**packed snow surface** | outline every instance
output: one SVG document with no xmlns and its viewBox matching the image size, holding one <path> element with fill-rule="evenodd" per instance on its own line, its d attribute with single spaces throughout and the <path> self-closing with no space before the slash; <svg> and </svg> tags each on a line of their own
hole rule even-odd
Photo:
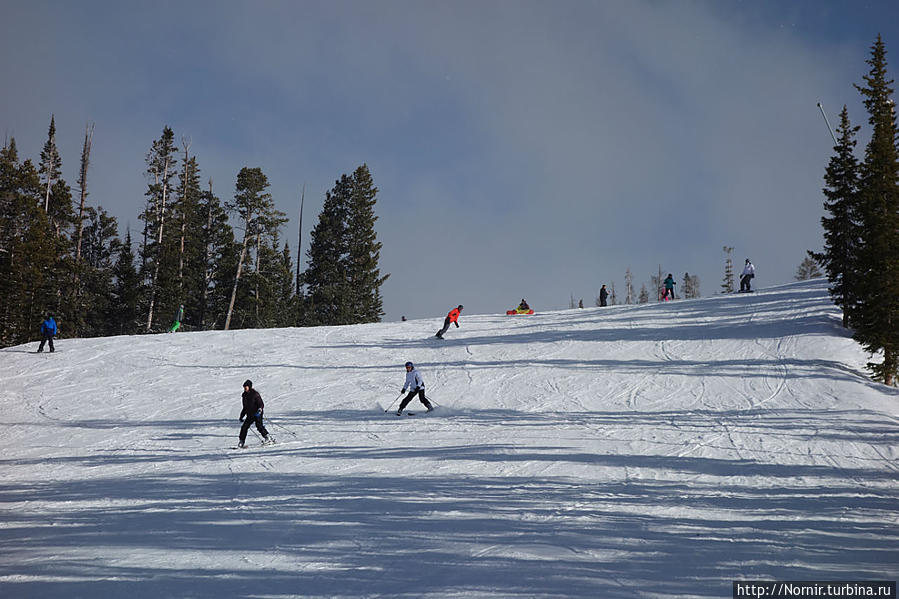
<svg viewBox="0 0 899 599">
<path fill-rule="evenodd" d="M 870 381 L 863 367 L 869 358 L 842 327 L 822 279 L 743 294 L 669 303 L 561 311 L 525 316 L 463 315 L 442 341 L 433 337 L 444 318 L 343 327 L 202 332 L 57 341 L 57 353 L 36 354 L 37 342 L 0 351 L 0 399 L 5 416 L 0 487 L 0 596 L 51 598 L 399 597 L 422 598 L 534 597 L 607 598 L 731 597 L 732 580 L 895 580 L 899 566 L 899 442 L 899 392 Z M 249 377 L 263 397 L 275 446 L 263 448 L 251 432 L 248 450 L 236 450 L 242 382 Z M 421 371 L 436 412 L 399 417 L 385 411 L 402 389 L 407 359 Z"/>
</svg>

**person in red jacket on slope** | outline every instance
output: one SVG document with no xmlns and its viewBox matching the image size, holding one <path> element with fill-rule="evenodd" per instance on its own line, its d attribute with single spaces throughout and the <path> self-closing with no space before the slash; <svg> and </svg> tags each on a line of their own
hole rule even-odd
<svg viewBox="0 0 899 599">
<path fill-rule="evenodd" d="M 455 326 L 459 329 L 458 318 L 464 306 L 460 304 L 455 308 L 450 311 L 445 319 L 442 329 L 437 332 L 435 336 L 442 339 L 444 334 L 448 329 L 451 323 L 455 324 Z"/>
</svg>

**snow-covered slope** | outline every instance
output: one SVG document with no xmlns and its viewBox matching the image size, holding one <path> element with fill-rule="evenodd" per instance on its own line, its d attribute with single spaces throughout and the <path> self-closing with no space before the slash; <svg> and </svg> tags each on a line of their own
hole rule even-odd
<svg viewBox="0 0 899 599">
<path fill-rule="evenodd" d="M 895 579 L 899 562 L 898 391 L 871 383 L 862 369 L 867 357 L 847 335 L 820 279 L 741 295 L 660 304 L 562 311 L 526 317 L 464 315 L 442 342 L 432 337 L 443 316 L 429 320 L 329 328 L 195 333 L 58 341 L 56 354 L 35 354 L 36 343 L 0 351 L 0 403 L 4 417 L 0 480 L 0 596 L 53 598 L 268 597 L 578 597 L 730 597 L 732 579 L 840 580 Z M 235 450 L 242 382 L 249 377 L 262 394 L 277 446 Z M 401 418 L 383 413 L 402 388 L 405 360 L 416 362 L 438 411 Z"/>
</svg>

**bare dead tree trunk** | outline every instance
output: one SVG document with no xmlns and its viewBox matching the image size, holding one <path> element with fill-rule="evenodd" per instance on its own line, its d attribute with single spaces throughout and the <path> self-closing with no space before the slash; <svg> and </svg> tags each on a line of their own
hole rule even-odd
<svg viewBox="0 0 899 599">
<path fill-rule="evenodd" d="M 299 228 L 298 237 L 297 254 L 296 277 L 296 295 L 300 297 L 301 291 L 301 262 L 302 256 L 301 251 L 302 243 L 303 210 L 305 191 L 305 182 L 302 189 L 299 217 Z"/>
<path fill-rule="evenodd" d="M 250 227 L 251 217 L 251 213 L 247 213 L 245 233 L 236 273 L 235 281 L 233 286 L 224 328 L 224 330 L 229 330 L 231 320 L 236 297 L 237 290 L 244 260 L 246 256 L 248 243 L 251 233 Z"/>
<path fill-rule="evenodd" d="M 48 168 L 47 179 L 47 184 L 45 198 L 45 213 L 49 214 L 49 199 L 53 181 L 52 176 L 52 166 L 54 162 L 54 158 L 55 156 L 51 154 Z"/>
<path fill-rule="evenodd" d="M 157 254 L 151 286 L 151 296 L 148 313 L 147 332 L 151 330 L 156 297 L 157 293 L 157 287 L 160 264 L 163 254 L 163 246 L 162 246 L 166 204 L 167 194 L 167 181 L 168 177 L 167 173 L 169 166 L 169 158 L 167 155 L 164 165 L 162 181 L 163 181 L 161 200 L 158 211 L 158 215 L 159 229 L 157 239 L 158 254 Z"/>
<path fill-rule="evenodd" d="M 76 252 L 76 263 L 80 263 L 82 251 L 83 229 L 83 218 L 87 193 L 87 175 L 89 164 L 89 158 L 91 150 L 94 125 L 90 124 L 86 126 L 86 130 L 82 155 L 79 180 L 80 192 L 80 203 L 78 219 L 78 228 Z M 76 272 L 76 284 L 77 282 L 77 270 Z"/>
<path fill-rule="evenodd" d="M 184 177 L 186 180 L 181 182 L 184 195 L 181 199 L 182 204 L 181 217 L 181 230 L 179 256 L 179 271 L 178 275 L 179 285 L 179 304 L 183 299 L 183 291 L 184 279 L 183 275 L 186 229 L 186 218 L 185 201 L 187 193 L 187 181 L 190 177 L 188 156 L 191 143 L 190 137 L 186 139 L 182 136 L 182 145 L 184 149 Z"/>
</svg>

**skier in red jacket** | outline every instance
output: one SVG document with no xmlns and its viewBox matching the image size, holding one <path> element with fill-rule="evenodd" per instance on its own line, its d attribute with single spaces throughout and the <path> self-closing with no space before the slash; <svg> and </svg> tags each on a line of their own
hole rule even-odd
<svg viewBox="0 0 899 599">
<path fill-rule="evenodd" d="M 455 308 L 450 311 L 445 319 L 442 329 L 437 332 L 435 336 L 442 339 L 444 334 L 452 322 L 459 329 L 458 318 L 463 307 L 464 306 L 460 304 Z"/>
</svg>

